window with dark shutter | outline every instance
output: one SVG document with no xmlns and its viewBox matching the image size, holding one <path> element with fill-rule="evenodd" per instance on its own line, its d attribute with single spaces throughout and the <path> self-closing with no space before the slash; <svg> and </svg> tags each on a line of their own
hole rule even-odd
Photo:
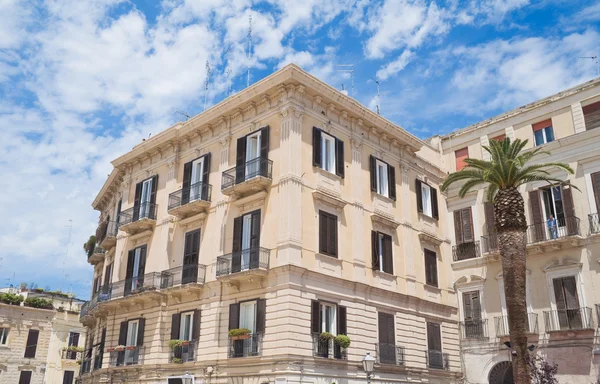
<svg viewBox="0 0 600 384">
<path fill-rule="evenodd" d="M 389 198 L 395 201 L 396 197 L 395 168 L 383 161 L 370 155 L 370 174 L 371 190 L 381 195 Z"/>
<path fill-rule="evenodd" d="M 427 284 L 438 288 L 437 258 L 436 253 L 430 250 L 426 249 L 424 251 L 425 261 L 426 283 Z"/>
<path fill-rule="evenodd" d="M 171 334 L 171 340 L 175 340 L 179 339 L 180 333 L 181 313 L 177 313 L 172 315 Z"/>
<path fill-rule="evenodd" d="M 428 321 L 427 327 L 428 350 L 433 351 L 442 351 L 441 334 L 440 329 L 440 325 L 436 323 L 429 323 Z"/>
<path fill-rule="evenodd" d="M 257 301 L 256 312 L 256 333 L 263 333 L 265 332 L 266 320 L 266 300 L 264 299 L 258 299 Z"/>
<path fill-rule="evenodd" d="M 390 235 L 375 231 L 372 231 L 372 259 L 373 269 L 386 273 L 393 274 L 393 243 L 392 238 Z"/>
<path fill-rule="evenodd" d="M 313 165 L 343 178 L 345 174 L 344 155 L 344 145 L 343 141 L 327 133 L 316 127 L 313 127 Z"/>
<path fill-rule="evenodd" d="M 30 384 L 32 376 L 32 371 L 21 371 L 18 384 Z"/>
<path fill-rule="evenodd" d="M 468 292 L 463 292 L 463 313 L 465 321 L 472 321 L 481 319 L 481 312 L 480 295 L 479 291 L 472 291 Z"/>
<path fill-rule="evenodd" d="M 463 209 L 454 211 L 454 220 L 455 232 L 456 244 L 470 243 L 474 241 L 474 236 L 473 225 L 472 220 L 471 207 Z"/>
<path fill-rule="evenodd" d="M 74 376 L 74 371 L 64 371 L 63 376 L 63 384 L 73 384 Z"/>
<path fill-rule="evenodd" d="M 26 358 L 35 358 L 37 347 L 38 340 L 39 336 L 39 330 L 30 329 L 28 333 L 28 334 L 24 356 Z"/>
<path fill-rule="evenodd" d="M 591 174 L 591 178 L 593 189 L 594 198 L 596 205 L 596 213 L 600 213 L 600 172 L 596 172 L 598 173 Z"/>
<path fill-rule="evenodd" d="M 337 233 L 337 216 L 328 213 L 323 211 L 319 211 L 319 252 L 326 255 L 337 257 L 337 246 L 338 242 Z"/>
<path fill-rule="evenodd" d="M 380 363 L 387 364 L 396 364 L 397 361 L 395 339 L 395 326 L 394 315 L 380 312 L 378 314 L 378 356 Z"/>
<path fill-rule="evenodd" d="M 417 197 L 417 208 L 418 212 L 433 218 L 437 219 L 439 218 L 438 207 L 437 194 L 437 190 L 431 186 L 417 179 L 415 185 L 415 190 Z"/>
<path fill-rule="evenodd" d="M 461 170 L 467 165 L 465 161 L 469 156 L 468 149 L 469 148 L 465 148 L 455 151 L 456 168 L 456 172 Z"/>
<path fill-rule="evenodd" d="M 230 304 L 229 313 L 229 330 L 239 328 L 239 322 L 240 304 L 238 303 L 232 303 L 234 304 Z"/>
<path fill-rule="evenodd" d="M 311 332 L 314 333 L 320 333 L 320 327 L 321 323 L 320 316 L 320 305 L 318 301 L 312 301 L 311 304 Z"/>
<path fill-rule="evenodd" d="M 585 122 L 585 126 L 586 130 L 596 129 L 600 127 L 600 101 L 582 107 Z"/>
</svg>

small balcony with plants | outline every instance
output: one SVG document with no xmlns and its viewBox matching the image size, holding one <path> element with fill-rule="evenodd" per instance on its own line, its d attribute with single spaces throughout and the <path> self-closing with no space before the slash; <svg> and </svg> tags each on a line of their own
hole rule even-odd
<svg viewBox="0 0 600 384">
<path fill-rule="evenodd" d="M 225 171 L 222 173 L 221 188 L 223 194 L 229 196 L 233 195 L 240 196 L 245 196 L 267 188 L 272 182 L 272 174 L 273 162 L 267 158 L 260 157 L 247 161 L 242 164 Z"/>
<path fill-rule="evenodd" d="M 209 184 L 198 182 L 170 194 L 168 200 L 168 213 L 181 218 L 192 216 L 205 211 L 210 207 L 211 199 L 212 186 Z"/>
<path fill-rule="evenodd" d="M 473 241 L 471 242 L 466 242 L 457 244 L 452 247 L 453 261 L 459 261 L 478 258 L 481 257 L 480 246 L 480 241 Z"/>
<path fill-rule="evenodd" d="M 115 367 L 137 365 L 142 364 L 143 359 L 144 347 L 142 346 L 131 346 L 119 345 L 112 348 L 108 348 L 107 350 L 110 354 L 109 367 Z"/>
<path fill-rule="evenodd" d="M 262 247 L 254 247 L 218 257 L 216 267 L 216 277 L 222 280 L 232 280 L 243 279 L 247 277 L 259 276 L 263 276 L 267 274 L 269 268 L 270 250 Z"/>
<path fill-rule="evenodd" d="M 79 361 L 81 360 L 83 355 L 84 349 L 83 347 L 75 346 L 67 346 L 69 347 L 64 347 L 61 351 L 61 360 Z"/>
<path fill-rule="evenodd" d="M 97 227 L 96 235 L 97 245 L 107 251 L 111 249 L 116 245 L 116 239 L 118 231 L 118 225 L 116 221 L 104 221 Z"/>
<path fill-rule="evenodd" d="M 398 345 L 385 343 L 375 343 L 376 351 L 376 362 L 379 364 L 384 364 L 401 366 L 405 364 L 404 351 L 404 347 Z"/>
<path fill-rule="evenodd" d="M 237 328 L 229 330 L 228 335 L 229 344 L 228 353 L 228 358 L 253 357 L 262 355 L 262 347 L 263 333 L 254 333 L 250 330 L 245 328 Z"/>
<path fill-rule="evenodd" d="M 169 362 L 173 364 L 181 364 L 189 362 L 192 362 L 196 360 L 196 355 L 197 345 L 195 341 L 181 340 L 177 339 L 169 340 Z"/>
<path fill-rule="evenodd" d="M 118 217 L 119 229 L 131 235 L 150 229 L 155 227 L 157 215 L 157 205 L 149 202 L 145 202 L 121 212 Z"/>
<path fill-rule="evenodd" d="M 96 236 L 91 235 L 88 240 L 83 246 L 84 251 L 85 251 L 87 256 L 87 260 L 91 265 L 95 265 L 103 260 L 105 256 L 105 250 L 97 245 Z"/>
<path fill-rule="evenodd" d="M 335 336 L 328 332 L 319 333 L 312 333 L 313 343 L 313 356 L 323 358 L 343 360 L 347 360 L 347 350 L 351 343 L 350 338 L 346 335 L 339 335 Z"/>
</svg>

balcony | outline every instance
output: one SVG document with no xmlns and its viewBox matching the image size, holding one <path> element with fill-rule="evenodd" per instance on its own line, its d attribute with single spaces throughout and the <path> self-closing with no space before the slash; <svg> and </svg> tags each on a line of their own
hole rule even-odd
<svg viewBox="0 0 600 384">
<path fill-rule="evenodd" d="M 590 214 L 588 215 L 589 227 L 590 234 L 596 234 L 600 233 L 600 218 L 598 213 L 593 213 L 595 214 Z"/>
<path fill-rule="evenodd" d="M 488 234 L 490 235 L 481 236 L 481 245 L 482 253 L 485 254 L 499 251 L 499 246 L 497 236 L 497 234 Z"/>
<path fill-rule="evenodd" d="M 479 319 L 477 320 L 472 320 L 464 321 L 460 322 L 461 339 L 480 339 L 487 338 L 488 336 L 487 319 Z"/>
<path fill-rule="evenodd" d="M 210 207 L 212 186 L 201 182 L 199 182 L 187 188 L 179 190 L 169 195 L 168 204 L 168 213 L 181 218 L 192 216 L 203 211 Z"/>
<path fill-rule="evenodd" d="M 272 161 L 266 158 L 257 158 L 247 162 L 243 165 L 232 168 L 222 173 L 221 189 L 223 194 L 229 196 L 233 195 L 238 196 L 242 196 L 266 189 L 272 182 Z"/>
<path fill-rule="evenodd" d="M 196 354 L 197 346 L 195 341 L 189 341 L 186 345 L 182 345 L 174 347 L 170 350 L 169 361 L 171 363 L 176 363 L 176 364 L 189 362 L 193 362 L 196 358 Z"/>
<path fill-rule="evenodd" d="M 117 350 L 114 348 L 110 348 L 106 350 L 110 353 L 110 357 L 109 366 L 114 367 L 136 365 L 142 364 L 142 360 L 144 348 L 143 346 L 126 346 L 124 350 Z"/>
<path fill-rule="evenodd" d="M 452 250 L 453 254 L 453 261 L 458 261 L 472 259 L 480 257 L 480 244 L 478 240 L 473 242 L 464 243 L 458 244 L 453 246 Z"/>
<path fill-rule="evenodd" d="M 266 274 L 269 268 L 269 262 L 270 250 L 262 247 L 256 247 L 225 255 L 217 257 L 217 265 L 216 274 L 217 278 L 222 278 L 240 276 L 261 276 Z"/>
<path fill-rule="evenodd" d="M 80 375 L 82 375 L 90 372 L 92 363 L 91 350 L 86 350 L 81 361 L 80 370 Z"/>
<path fill-rule="evenodd" d="M 120 213 L 118 218 L 119 228 L 129 234 L 134 234 L 154 227 L 156 222 L 157 205 L 150 203 L 143 203 L 138 206 L 135 206 Z"/>
<path fill-rule="evenodd" d="M 342 348 L 338 345 L 335 344 L 333 339 L 326 339 L 320 338 L 321 334 L 317 333 L 312 333 L 313 345 L 313 356 L 317 357 L 343 360 L 347 360 L 347 350 Z"/>
<path fill-rule="evenodd" d="M 509 331 L 508 316 L 499 316 L 495 318 L 495 328 L 497 337 L 506 337 L 510 335 Z M 527 322 L 528 334 L 532 334 L 534 335 L 539 333 L 538 326 L 538 315 L 535 313 L 528 313 Z"/>
<path fill-rule="evenodd" d="M 192 264 L 173 268 L 162 272 L 161 273 L 160 289 L 165 289 L 175 287 L 181 287 L 187 285 L 202 285 L 205 281 L 205 276 L 206 266 L 201 264 Z"/>
<path fill-rule="evenodd" d="M 83 352 L 80 350 L 69 349 L 68 347 L 66 348 L 61 350 L 61 359 L 64 360 L 81 360 L 82 358 Z"/>
<path fill-rule="evenodd" d="M 109 250 L 116 245 L 116 238 L 118 231 L 118 225 L 116 221 L 104 221 L 98 228 L 96 232 L 96 238 L 98 246 L 102 247 L 106 250 Z"/>
<path fill-rule="evenodd" d="M 426 356 L 426 364 L 428 368 L 437 369 L 442 369 L 446 370 L 449 369 L 449 354 L 441 351 L 433 350 L 429 350 L 425 352 Z"/>
<path fill-rule="evenodd" d="M 260 356 L 262 355 L 262 345 L 263 333 L 256 333 L 254 334 L 247 335 L 247 338 L 239 339 L 234 339 L 230 336 L 229 338 L 228 358 L 234 358 Z"/>
<path fill-rule="evenodd" d="M 570 331 L 583 330 L 589 330 L 594 328 L 591 308 L 583 307 L 582 308 L 548 311 L 544 311 L 544 319 L 546 332 Z"/>
<path fill-rule="evenodd" d="M 96 246 L 92 252 L 92 253 L 88 258 L 88 262 L 93 265 L 103 260 L 105 255 L 105 251 L 102 247 Z"/>
<path fill-rule="evenodd" d="M 404 365 L 404 347 L 392 344 L 378 343 L 376 345 L 376 362 L 379 364 L 384 364 L 397 365 L 399 366 Z"/>
<path fill-rule="evenodd" d="M 530 224 L 527 229 L 527 244 L 539 244 L 548 241 L 563 241 L 571 239 L 575 236 L 580 236 L 580 220 L 576 217 L 567 217 L 563 218 L 556 219 L 557 225 L 555 226 L 550 226 L 547 222 L 541 223 Z"/>
</svg>

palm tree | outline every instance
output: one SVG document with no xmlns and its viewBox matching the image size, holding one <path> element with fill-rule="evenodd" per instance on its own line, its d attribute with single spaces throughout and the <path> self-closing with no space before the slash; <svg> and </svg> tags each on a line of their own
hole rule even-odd
<svg viewBox="0 0 600 384">
<path fill-rule="evenodd" d="M 518 353 L 513 358 L 513 376 L 516 384 L 527 384 L 531 382 L 527 359 L 528 355 L 527 342 L 526 269 L 526 234 L 527 226 L 523 198 L 518 190 L 519 186 L 531 182 L 544 181 L 552 185 L 563 182 L 551 176 L 548 170 L 552 168 L 562 169 L 573 175 L 572 167 L 562 163 L 551 163 L 531 164 L 532 160 L 542 155 L 549 155 L 549 153 L 538 148 L 531 151 L 523 151 L 529 141 L 518 139 L 512 142 L 508 137 L 502 141 L 492 140 L 489 145 L 483 147 L 491 156 L 491 160 L 465 159 L 467 166 L 460 171 L 450 174 L 441 186 L 441 190 L 445 191 L 453 184 L 460 181 L 464 182 L 459 191 L 459 197 L 464 197 L 470 190 L 482 185 L 487 188 L 487 200 L 493 203 L 495 216 L 495 228 L 501 255 L 511 346 Z"/>
</svg>

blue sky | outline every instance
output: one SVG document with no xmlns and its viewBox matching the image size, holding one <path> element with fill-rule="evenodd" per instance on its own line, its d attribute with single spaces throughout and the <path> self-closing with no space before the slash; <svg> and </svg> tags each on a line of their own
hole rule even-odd
<svg viewBox="0 0 600 384">
<path fill-rule="evenodd" d="M 383 0 L 377 1 L 323 0 L 165 0 L 161 1 L 77 0 L 28 1 L 0 0 L 0 172 L 3 184 L 0 193 L 0 286 L 25 281 L 53 289 L 72 290 L 83 298 L 89 297 L 92 272 L 81 245 L 95 231 L 98 215 L 89 205 L 111 170 L 110 161 L 130 149 L 144 137 L 161 131 L 182 118 L 176 111 L 194 115 L 202 111 L 207 60 L 212 68 L 208 105 L 224 100 L 230 87 L 234 93 L 246 87 L 246 38 L 249 14 L 253 19 L 254 54 L 250 62 L 252 83 L 292 61 L 337 88 L 352 86 L 348 74 L 337 72 L 337 64 L 355 64 L 355 98 L 374 110 L 376 102 L 375 78 L 381 83 L 383 115 L 421 138 L 457 129 L 596 77 L 594 61 L 577 57 L 600 55 L 600 4 L 596 1 L 550 0 L 495 0 L 469 1 Z"/>
</svg>

